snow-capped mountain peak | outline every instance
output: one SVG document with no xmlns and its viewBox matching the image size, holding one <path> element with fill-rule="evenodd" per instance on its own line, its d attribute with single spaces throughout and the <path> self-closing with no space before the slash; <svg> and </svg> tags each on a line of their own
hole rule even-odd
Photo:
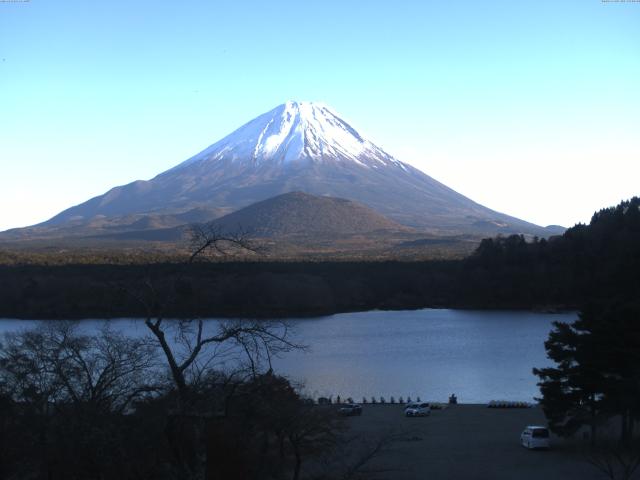
<svg viewBox="0 0 640 480">
<path fill-rule="evenodd" d="M 176 167 L 180 168 L 201 162 L 212 162 L 227 161 L 247 163 L 255 165 L 270 163 L 284 164 L 300 161 L 352 161 L 366 167 L 380 164 L 402 166 L 401 163 L 367 140 L 329 107 L 321 103 L 289 101 L 268 112 L 264 113 L 206 149 Z"/>
<path fill-rule="evenodd" d="M 483 207 L 435 180 L 417 169 L 395 159 L 361 135 L 335 111 L 320 103 L 291 101 L 283 104 L 259 116 L 191 158 L 147 181 L 136 181 L 113 189 L 82 204 L 67 209 L 43 224 L 47 226 L 121 216 L 145 214 L 160 215 L 191 214 L 194 210 L 228 213 L 269 198 L 295 191 L 318 196 L 327 196 L 352 200 L 363 204 L 403 225 L 448 234 L 487 232 L 529 232 L 544 236 L 544 229 Z"/>
</svg>

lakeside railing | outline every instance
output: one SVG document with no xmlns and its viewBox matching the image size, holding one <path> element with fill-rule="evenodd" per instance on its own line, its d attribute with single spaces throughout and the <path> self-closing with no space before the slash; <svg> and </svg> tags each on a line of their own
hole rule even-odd
<svg viewBox="0 0 640 480">
<path fill-rule="evenodd" d="M 401 396 L 397 397 L 391 396 L 387 399 L 383 396 L 362 397 L 359 402 L 352 397 L 331 396 L 323 396 L 310 400 L 320 405 L 336 405 L 357 403 L 375 405 L 373 404 L 384 405 L 404 405 L 414 403 L 423 403 L 420 396 L 413 398 L 410 396 L 405 397 Z M 492 400 L 487 403 L 487 408 L 498 408 L 502 409 L 517 408 L 531 408 L 536 405 L 530 402 L 520 401 L 498 400 Z M 440 402 L 429 401 L 424 403 L 429 403 L 432 409 L 446 408 L 449 405 L 457 403 L 457 397 L 454 401 Z"/>
</svg>

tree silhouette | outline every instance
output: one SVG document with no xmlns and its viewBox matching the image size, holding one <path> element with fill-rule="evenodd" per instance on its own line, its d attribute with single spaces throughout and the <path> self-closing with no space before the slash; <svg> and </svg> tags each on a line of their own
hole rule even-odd
<svg viewBox="0 0 640 480">
<path fill-rule="evenodd" d="M 591 426 L 591 440 L 595 442 L 597 425 L 614 416 L 619 416 L 621 420 L 621 441 L 627 445 L 632 438 L 634 422 L 640 417 L 640 309 L 634 301 L 629 303 L 599 304 L 585 308 L 579 315 L 579 319 L 571 324 L 556 322 L 554 328 L 545 344 L 549 358 L 556 362 L 556 367 L 534 369 L 534 374 L 540 377 L 541 403 L 551 429 L 561 435 L 571 435 L 586 425 Z"/>
</svg>

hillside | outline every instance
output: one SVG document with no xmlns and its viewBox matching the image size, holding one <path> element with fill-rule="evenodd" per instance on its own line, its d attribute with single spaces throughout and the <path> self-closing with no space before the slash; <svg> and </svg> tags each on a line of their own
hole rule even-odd
<svg viewBox="0 0 640 480">
<path fill-rule="evenodd" d="M 224 231 L 242 230 L 254 237 L 276 238 L 294 235 L 299 236 L 321 236 L 327 238 L 381 231 L 411 232 L 411 230 L 379 214 L 365 206 L 347 199 L 315 196 L 301 192 L 291 192 L 256 203 L 214 221 L 213 225 Z"/>
</svg>

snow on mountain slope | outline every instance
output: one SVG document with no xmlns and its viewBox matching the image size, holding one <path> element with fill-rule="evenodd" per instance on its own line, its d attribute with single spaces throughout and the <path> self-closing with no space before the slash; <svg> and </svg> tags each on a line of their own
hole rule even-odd
<svg viewBox="0 0 640 480">
<path fill-rule="evenodd" d="M 88 222 L 98 214 L 110 217 L 135 214 L 174 215 L 194 209 L 214 209 L 223 215 L 263 200 L 293 191 L 299 191 L 314 195 L 344 198 L 362 203 L 401 224 L 443 234 L 460 233 L 478 234 L 513 233 L 530 233 L 542 236 L 547 234 L 543 228 L 487 208 L 458 193 L 415 168 L 396 159 L 366 139 L 329 107 L 318 103 L 289 101 L 259 116 L 189 159 L 147 181 L 137 181 L 113 189 L 84 203 L 63 211 L 42 225 L 54 226 L 72 222 Z"/>
<path fill-rule="evenodd" d="M 318 162 L 327 160 L 328 158 L 353 161 L 363 166 L 392 165 L 403 167 L 400 162 L 363 137 L 328 106 L 320 103 L 290 101 L 254 119 L 237 130 L 176 167 L 173 171 L 200 162 L 212 162 L 223 160 L 259 165 L 266 162 L 284 164 L 306 160 Z"/>
</svg>

